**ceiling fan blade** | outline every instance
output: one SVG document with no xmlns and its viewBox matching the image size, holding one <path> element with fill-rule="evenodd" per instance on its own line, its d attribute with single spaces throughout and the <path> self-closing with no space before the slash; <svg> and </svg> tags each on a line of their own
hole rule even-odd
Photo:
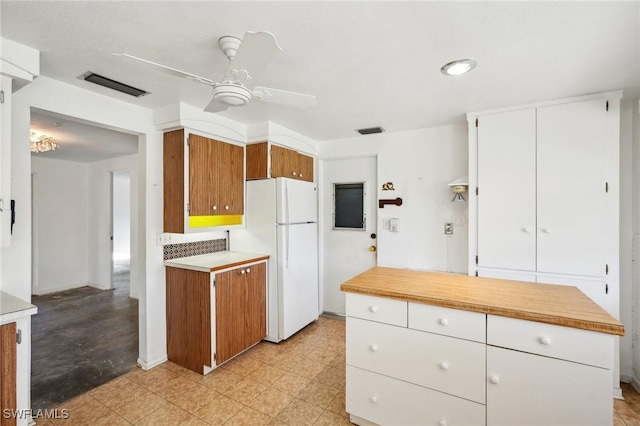
<svg viewBox="0 0 640 426">
<path fill-rule="evenodd" d="M 317 106 L 318 102 L 316 97 L 313 95 L 299 93 L 257 86 L 253 90 L 252 95 L 257 99 L 265 101 L 298 108 L 309 108 Z"/>
<path fill-rule="evenodd" d="M 282 50 L 277 43 L 274 34 L 267 32 L 251 32 L 247 31 L 240 45 L 225 74 L 225 79 L 237 80 L 240 77 L 245 77 L 244 72 L 248 76 L 247 80 L 256 77 Z"/>
<path fill-rule="evenodd" d="M 127 54 L 112 53 L 113 56 L 120 56 L 131 59 L 139 61 L 158 68 L 163 71 L 167 73 L 172 75 L 189 79 L 193 81 L 206 84 L 211 86 L 215 83 L 213 80 L 193 74 L 160 64 L 144 59 Z"/>
<path fill-rule="evenodd" d="M 207 106 L 204 110 L 206 112 L 212 112 L 212 113 L 225 111 L 228 107 L 228 105 L 223 103 L 219 101 L 214 98 Z"/>
</svg>

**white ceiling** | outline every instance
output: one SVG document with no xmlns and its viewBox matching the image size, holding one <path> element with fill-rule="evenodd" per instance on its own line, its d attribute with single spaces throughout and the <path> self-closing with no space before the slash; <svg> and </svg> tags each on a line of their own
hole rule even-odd
<svg viewBox="0 0 640 426">
<path fill-rule="evenodd" d="M 41 50 L 41 74 L 145 107 L 155 108 L 181 101 L 202 109 L 212 100 L 210 88 L 110 54 L 126 53 L 216 80 L 221 79 L 228 61 L 216 45 L 217 38 L 228 34 L 242 37 L 245 31 L 271 31 L 284 51 L 253 81 L 258 85 L 317 95 L 319 104 L 315 109 L 301 110 L 256 101 L 245 107 L 231 109 L 219 114 L 246 124 L 271 120 L 319 141 L 357 136 L 353 129 L 380 125 L 390 132 L 428 127 L 464 121 L 464 112 L 611 90 L 630 89 L 624 95 L 638 97 L 640 88 L 640 2 L 476 2 L 333 1 L 329 2 L 160 1 L 117 2 L 1 1 L 1 36 Z M 76 79 L 88 70 L 151 92 L 139 99 Z M 440 74 L 441 65 L 459 58 L 474 58 L 479 64 L 473 72 L 456 78 Z"/>
</svg>

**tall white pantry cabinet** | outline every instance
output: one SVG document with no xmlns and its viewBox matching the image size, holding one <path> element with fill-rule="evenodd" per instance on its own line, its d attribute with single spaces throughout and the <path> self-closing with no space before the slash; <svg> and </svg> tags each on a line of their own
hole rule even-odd
<svg viewBox="0 0 640 426">
<path fill-rule="evenodd" d="M 575 286 L 615 317 L 619 319 L 619 160 L 620 102 L 622 90 L 527 105 L 468 113 L 469 145 L 469 275 Z M 614 376 L 614 388 L 619 388 L 617 367 Z"/>
</svg>

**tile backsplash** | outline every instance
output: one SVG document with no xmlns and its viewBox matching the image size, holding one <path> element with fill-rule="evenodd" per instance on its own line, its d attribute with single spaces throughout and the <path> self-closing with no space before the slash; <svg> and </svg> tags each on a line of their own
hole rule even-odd
<svg viewBox="0 0 640 426">
<path fill-rule="evenodd" d="M 203 241 L 183 243 L 163 245 L 164 256 L 164 260 L 168 260 L 191 256 L 218 252 L 227 250 L 227 240 L 223 238 L 221 239 L 216 239 Z"/>
</svg>

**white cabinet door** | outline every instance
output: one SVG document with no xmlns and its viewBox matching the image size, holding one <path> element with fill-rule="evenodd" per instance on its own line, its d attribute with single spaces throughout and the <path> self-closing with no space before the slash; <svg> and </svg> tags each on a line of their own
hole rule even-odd
<svg viewBox="0 0 640 426">
<path fill-rule="evenodd" d="M 536 135 L 536 110 L 531 108 L 521 110 L 488 114 L 479 116 L 478 139 L 478 266 L 525 270 L 536 270 L 536 161 L 535 157 Z"/>
<path fill-rule="evenodd" d="M 613 421 L 613 398 L 611 386 L 612 376 L 611 370 L 500 348 L 487 346 L 487 426 L 522 426 L 559 425 L 568 426 L 611 425 Z"/>
<path fill-rule="evenodd" d="M 5 76 L 0 76 L 0 89 L 2 92 L 3 101 L 0 105 L 0 247 L 6 247 L 10 246 L 11 234 L 11 210 L 10 206 L 11 194 L 11 109 L 12 87 L 12 79 Z"/>
<path fill-rule="evenodd" d="M 607 113 L 604 99 L 579 102 L 538 108 L 537 158 L 538 170 L 538 198 L 537 271 L 596 276 L 605 276 L 606 219 L 605 188 L 606 176 Z"/>
</svg>

